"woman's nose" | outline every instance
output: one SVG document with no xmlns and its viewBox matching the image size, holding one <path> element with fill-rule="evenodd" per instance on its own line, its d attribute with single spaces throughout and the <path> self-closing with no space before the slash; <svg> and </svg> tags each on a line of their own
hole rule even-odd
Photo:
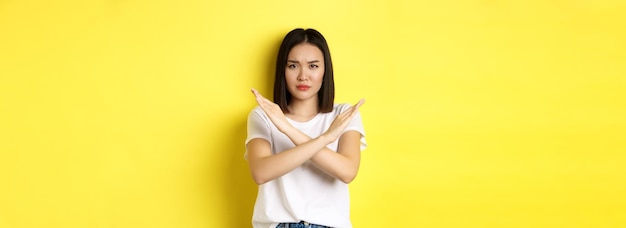
<svg viewBox="0 0 626 228">
<path fill-rule="evenodd" d="M 306 77 L 306 72 L 303 71 L 305 70 L 300 70 L 298 74 L 297 79 L 299 81 L 304 81 L 308 79 L 307 75 Z"/>
</svg>

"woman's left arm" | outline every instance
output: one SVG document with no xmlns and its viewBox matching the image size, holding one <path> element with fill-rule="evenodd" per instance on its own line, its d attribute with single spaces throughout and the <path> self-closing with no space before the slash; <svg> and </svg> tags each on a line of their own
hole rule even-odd
<svg viewBox="0 0 626 228">
<path fill-rule="evenodd" d="M 349 183 L 354 180 L 359 170 L 361 150 L 360 145 L 361 133 L 357 131 L 348 131 L 340 136 L 338 143 L 337 152 L 335 152 L 327 148 L 323 149 L 311 158 L 311 161 L 318 167 L 330 175 L 340 180 L 345 183 Z"/>
<path fill-rule="evenodd" d="M 311 161 L 319 168 L 328 174 L 340 180 L 345 183 L 350 183 L 357 175 L 360 163 L 360 143 L 361 133 L 357 131 L 347 131 L 340 136 L 338 142 L 337 153 L 325 147 L 311 158 Z M 293 141 L 296 146 L 307 142 L 311 140 L 309 136 L 299 131 L 293 131 L 288 134 L 288 137 Z"/>
</svg>

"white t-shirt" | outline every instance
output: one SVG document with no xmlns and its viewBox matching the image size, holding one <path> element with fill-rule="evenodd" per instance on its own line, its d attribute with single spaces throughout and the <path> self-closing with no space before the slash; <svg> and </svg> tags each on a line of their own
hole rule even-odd
<svg viewBox="0 0 626 228">
<path fill-rule="evenodd" d="M 349 214 L 350 208 L 348 185 L 341 181 L 325 173 L 309 161 L 282 176 L 259 186 L 252 222 L 254 228 L 274 228 L 280 223 L 305 221 L 316 224 L 340 228 L 348 228 L 352 227 Z M 280 132 L 259 106 L 250 111 L 248 118 L 248 134 L 246 144 L 252 139 L 259 138 L 267 140 L 271 146 L 272 153 L 276 154 L 296 146 L 287 136 Z M 291 124 L 305 134 L 312 138 L 316 138 L 326 131 L 337 115 L 351 107 L 349 104 L 335 104 L 332 112 L 319 114 L 307 122 L 300 122 L 288 119 Z M 357 131 L 361 133 L 360 146 L 362 150 L 366 148 L 365 135 L 360 113 L 357 113 L 344 131 Z M 337 151 L 338 139 L 326 147 L 333 151 Z"/>
</svg>

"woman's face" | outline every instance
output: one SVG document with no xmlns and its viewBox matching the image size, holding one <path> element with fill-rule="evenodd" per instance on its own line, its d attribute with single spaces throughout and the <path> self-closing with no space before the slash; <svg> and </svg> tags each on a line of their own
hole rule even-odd
<svg viewBox="0 0 626 228">
<path fill-rule="evenodd" d="M 309 43 L 303 43 L 295 46 L 289 52 L 285 71 L 286 81 L 289 93 L 292 95 L 292 101 L 302 101 L 312 99 L 317 99 L 317 94 L 321 87 L 324 75 L 325 68 L 323 54 L 319 48 Z"/>
</svg>

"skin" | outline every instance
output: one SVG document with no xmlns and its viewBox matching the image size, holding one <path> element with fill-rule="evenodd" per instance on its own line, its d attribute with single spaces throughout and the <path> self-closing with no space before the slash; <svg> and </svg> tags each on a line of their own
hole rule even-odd
<svg viewBox="0 0 626 228">
<path fill-rule="evenodd" d="M 324 59 L 321 51 L 316 46 L 306 43 L 294 46 L 291 50 L 288 56 L 285 72 L 285 77 L 288 91 L 292 95 L 292 99 L 288 108 L 290 112 L 286 116 L 292 119 L 300 121 L 305 121 L 309 120 L 319 113 L 318 106 L 318 98 L 317 94 L 321 88 L 325 71 Z M 304 91 L 298 90 L 299 85 L 311 86 L 308 90 Z"/>
<path fill-rule="evenodd" d="M 357 112 L 360 106 L 364 103 L 363 99 L 336 117 L 326 132 L 315 138 L 311 138 L 290 124 L 287 118 L 299 121 L 309 120 L 319 113 L 317 94 L 321 87 L 324 73 L 323 54 L 317 47 L 307 43 L 303 43 L 292 48 L 288 56 L 288 63 L 285 70 L 286 79 L 288 90 L 292 95 L 292 99 L 288 108 L 290 112 L 286 116 L 282 111 L 279 106 L 261 95 L 257 90 L 251 89 L 259 106 L 282 133 L 286 135 L 297 146 L 273 155 L 269 142 L 264 139 L 253 139 L 247 144 L 249 165 L 254 181 L 260 185 L 279 177 L 300 166 L 305 162 L 310 161 L 327 174 L 340 180 L 345 183 L 349 183 L 356 177 L 360 162 L 360 133 L 356 131 L 350 131 L 342 133 Z M 337 152 L 330 150 L 326 146 L 339 138 Z M 306 85 L 311 87 L 304 91 L 298 90 L 298 85 Z"/>
</svg>

